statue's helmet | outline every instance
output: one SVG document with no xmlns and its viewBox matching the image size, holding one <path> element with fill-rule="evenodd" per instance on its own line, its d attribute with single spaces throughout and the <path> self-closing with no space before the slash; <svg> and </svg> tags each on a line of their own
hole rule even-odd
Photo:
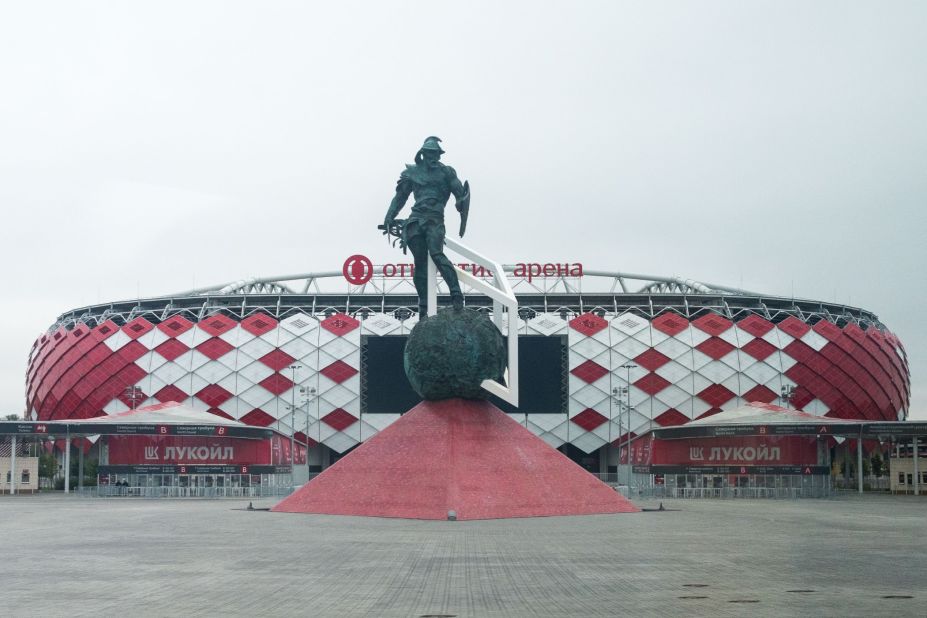
<svg viewBox="0 0 927 618">
<path fill-rule="evenodd" d="M 441 139 L 435 136 L 428 136 L 425 140 L 422 146 L 416 155 L 416 160 L 420 159 L 425 151 L 434 151 L 440 154 L 444 154 L 445 152 L 440 146 Z"/>
</svg>

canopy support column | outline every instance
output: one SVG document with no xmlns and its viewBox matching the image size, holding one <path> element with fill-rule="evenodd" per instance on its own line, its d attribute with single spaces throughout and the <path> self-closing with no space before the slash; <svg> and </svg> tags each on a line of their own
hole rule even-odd
<svg viewBox="0 0 927 618">
<path fill-rule="evenodd" d="M 70 493 L 70 445 L 71 447 L 70 440 L 69 426 L 68 425 L 66 432 L 65 450 L 64 481 L 64 492 L 66 495 Z"/>
<path fill-rule="evenodd" d="M 79 493 L 82 492 L 83 486 L 84 464 L 84 449 L 82 443 L 78 454 L 79 458 L 78 477 L 78 487 Z"/>
<path fill-rule="evenodd" d="M 843 464 L 844 470 L 843 474 L 844 478 L 844 489 L 849 489 L 850 471 L 850 449 L 849 440 L 848 438 L 844 440 L 844 445 Z"/>
<path fill-rule="evenodd" d="M 11 458 L 10 481 L 10 494 L 12 495 L 16 493 L 17 470 L 16 465 L 17 438 L 14 434 L 11 438 Z"/>
<path fill-rule="evenodd" d="M 913 439 L 913 492 L 915 496 L 919 494 L 919 464 L 918 451 L 919 441 L 916 435 Z"/>
<path fill-rule="evenodd" d="M 859 495 L 863 493 L 863 457 L 862 434 L 861 431 L 857 442 L 857 458 L 856 471 L 858 490 Z"/>
</svg>

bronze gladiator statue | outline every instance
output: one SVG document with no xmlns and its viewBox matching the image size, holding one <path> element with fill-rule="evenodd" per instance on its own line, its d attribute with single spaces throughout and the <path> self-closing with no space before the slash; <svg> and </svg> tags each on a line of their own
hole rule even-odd
<svg viewBox="0 0 927 618">
<path fill-rule="evenodd" d="M 441 141 L 438 137 L 430 136 L 416 154 L 414 164 L 406 166 L 397 183 L 396 191 L 380 229 L 398 238 L 402 248 L 411 250 L 414 261 L 414 282 L 418 296 L 419 311 L 422 316 L 427 315 L 427 259 L 431 257 L 449 289 L 453 307 L 459 310 L 464 304 L 457 275 L 452 263 L 444 253 L 445 236 L 444 209 L 451 195 L 455 197 L 457 209 L 461 216 L 460 237 L 464 236 L 469 208 L 470 194 L 468 182 L 461 183 L 454 169 L 440 162 L 440 157 L 444 152 L 439 145 Z M 410 216 L 403 221 L 395 217 L 406 203 L 411 193 L 415 197 Z"/>
</svg>

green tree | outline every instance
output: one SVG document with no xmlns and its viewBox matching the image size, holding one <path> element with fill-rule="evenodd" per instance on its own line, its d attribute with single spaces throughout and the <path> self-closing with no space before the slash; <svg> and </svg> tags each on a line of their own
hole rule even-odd
<svg viewBox="0 0 927 618">
<path fill-rule="evenodd" d="M 84 459 L 84 475 L 83 486 L 96 486 L 98 469 L 98 459 Z M 72 455 L 70 468 L 71 486 L 78 487 L 79 463 L 79 459 Z"/>
<path fill-rule="evenodd" d="M 43 453 L 39 458 L 39 477 L 51 479 L 57 475 L 58 469 L 58 464 L 54 455 L 47 453 Z"/>
<path fill-rule="evenodd" d="M 880 452 L 877 451 L 872 455 L 870 464 L 871 466 L 872 472 L 875 476 L 880 477 L 883 475 L 884 462 Z"/>
<path fill-rule="evenodd" d="M 18 414 L 9 414 L 5 416 L 4 415 L 3 420 L 8 421 L 16 421 L 21 420 Z"/>
</svg>

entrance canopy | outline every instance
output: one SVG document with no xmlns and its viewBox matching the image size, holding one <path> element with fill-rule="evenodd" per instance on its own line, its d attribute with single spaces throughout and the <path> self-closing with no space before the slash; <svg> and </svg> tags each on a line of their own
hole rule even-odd
<svg viewBox="0 0 927 618">
<path fill-rule="evenodd" d="M 816 436 L 832 436 L 869 439 L 927 436 L 927 422 L 882 422 L 860 421 L 818 416 L 769 404 L 754 402 L 741 407 L 723 412 L 679 426 L 654 429 L 653 434 L 656 439 L 678 439 L 702 437 L 811 435 Z"/>
<path fill-rule="evenodd" d="M 0 435 L 75 437 L 95 435 L 166 435 L 189 436 L 222 436 L 240 438 L 263 439 L 268 438 L 278 432 L 269 428 L 250 426 L 235 420 L 228 419 L 175 402 L 167 402 L 111 415 L 84 419 L 66 419 L 51 421 L 0 421 Z"/>
</svg>

